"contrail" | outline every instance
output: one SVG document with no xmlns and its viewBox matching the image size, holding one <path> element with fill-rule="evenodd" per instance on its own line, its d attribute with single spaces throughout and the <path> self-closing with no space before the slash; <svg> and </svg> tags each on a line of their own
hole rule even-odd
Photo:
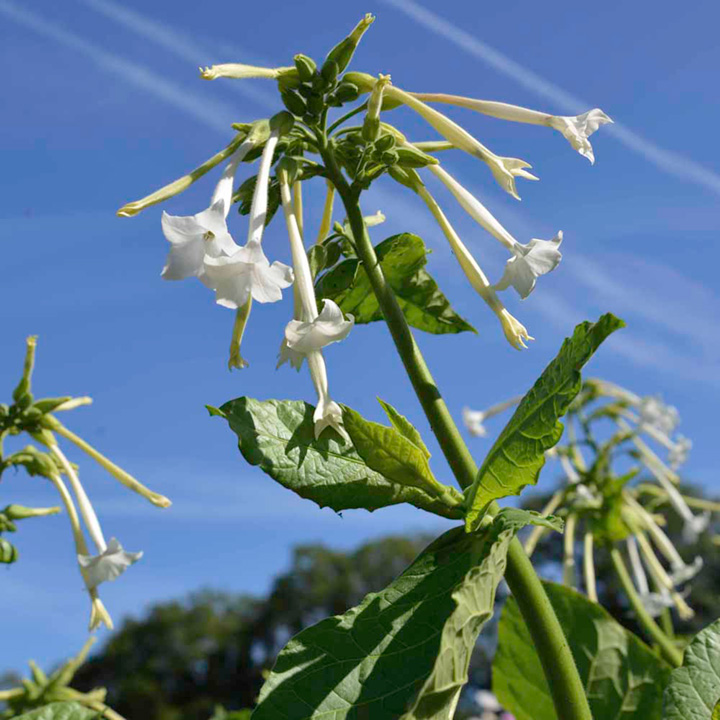
<svg viewBox="0 0 720 720">
<path fill-rule="evenodd" d="M 434 33 L 445 38 L 471 55 L 483 61 L 501 73 L 511 78 L 535 94 L 552 102 L 565 112 L 577 114 L 588 109 L 591 105 L 572 95 L 506 56 L 462 29 L 412 0 L 380 0 L 404 13 Z M 603 128 L 603 132 L 611 134 L 624 145 L 667 173 L 702 186 L 720 195 L 720 175 L 681 154 L 666 150 L 643 138 L 622 124 L 616 122 Z"/>
<path fill-rule="evenodd" d="M 219 131 L 226 135 L 230 132 L 231 123 L 237 121 L 237 110 L 228 104 L 208 99 L 206 96 L 193 93 L 184 87 L 171 82 L 142 65 L 131 62 L 122 57 L 109 52 L 74 33 L 56 26 L 42 17 L 7 0 L 0 0 L 0 12 L 16 23 L 79 53 L 83 54 L 99 66 L 184 112 L 214 131 Z"/>
<path fill-rule="evenodd" d="M 188 61 L 191 72 L 199 65 L 210 64 L 219 59 L 213 56 L 213 51 L 193 41 L 185 35 L 175 31 L 166 25 L 151 19 L 140 13 L 111 0 L 78 0 L 80 2 L 134 33 L 154 43 L 179 58 Z M 277 109 L 278 103 L 276 96 L 247 83 L 229 82 L 223 86 L 234 90 L 266 108 Z"/>
</svg>

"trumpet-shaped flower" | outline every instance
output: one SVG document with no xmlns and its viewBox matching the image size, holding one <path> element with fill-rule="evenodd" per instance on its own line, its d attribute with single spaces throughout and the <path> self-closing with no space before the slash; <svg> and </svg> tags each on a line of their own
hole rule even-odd
<svg viewBox="0 0 720 720">
<path fill-rule="evenodd" d="M 231 206 L 234 177 L 239 164 L 255 144 L 252 139 L 246 139 L 234 153 L 214 191 L 210 206 L 202 212 L 192 216 L 173 216 L 163 211 L 162 220 L 163 232 L 171 247 L 166 264 L 162 272 L 163 280 L 178 280 L 196 276 L 204 279 L 205 270 L 203 261 L 205 256 L 214 257 L 231 255 L 238 247 L 228 231 L 226 220 Z"/>
<path fill-rule="evenodd" d="M 271 264 L 265 255 L 259 242 L 250 241 L 244 246 L 239 248 L 230 256 L 212 257 L 206 256 L 204 262 L 205 272 L 208 284 L 215 289 L 217 304 L 232 309 L 238 309 L 244 306 L 250 297 L 261 303 L 276 302 L 282 298 L 282 290 L 292 285 L 294 277 L 292 269 L 283 263 L 276 261 Z"/>
<path fill-rule="evenodd" d="M 644 425 L 653 427 L 662 432 L 668 436 L 672 434 L 679 422 L 679 414 L 676 408 L 665 404 L 660 397 L 655 396 L 646 396 L 641 399 L 639 406 L 640 423 Z"/>
<path fill-rule="evenodd" d="M 484 161 L 489 167 L 499 185 L 515 198 L 519 199 L 515 183 L 516 176 L 534 180 L 539 179 L 525 170 L 531 167 L 528 163 L 516 158 L 501 157 L 491 151 L 461 127 L 444 115 L 419 100 L 411 94 L 403 91 L 396 87 L 390 86 L 385 89 L 385 95 L 392 100 L 401 102 L 417 112 L 438 132 L 456 147 Z"/>
<path fill-rule="evenodd" d="M 237 248 L 231 253 L 218 256 L 205 255 L 203 263 L 206 284 L 216 290 L 216 302 L 225 307 L 236 309 L 243 307 L 250 297 L 262 303 L 279 301 L 282 297 L 282 289 L 289 287 L 294 280 L 292 269 L 283 263 L 277 262 L 270 264 L 262 249 L 261 244 L 267 213 L 269 174 L 274 151 L 279 137 L 279 130 L 274 128 L 264 147 L 259 169 L 251 207 L 248 240 L 245 246 Z"/>
<path fill-rule="evenodd" d="M 131 565 L 138 561 L 143 555 L 142 551 L 133 553 L 125 551 L 122 546 L 116 538 L 111 538 L 104 551 L 97 555 L 79 554 L 78 561 L 81 566 L 86 585 L 90 591 L 103 582 L 115 580 Z"/>
<path fill-rule="evenodd" d="M 496 404 L 482 411 L 476 411 L 466 407 L 463 408 L 463 420 L 470 433 L 476 436 L 484 437 L 488 434 L 484 426 L 484 422 L 488 419 L 503 412 L 508 409 L 515 406 L 521 401 L 523 396 L 517 396 Z"/>
<path fill-rule="evenodd" d="M 295 287 L 296 297 L 295 318 L 287 325 L 284 342 L 281 348 L 279 365 L 288 360 L 297 369 L 305 357 L 318 398 L 318 402 L 313 416 L 315 437 L 319 438 L 325 428 L 331 427 L 347 440 L 347 434 L 342 424 L 342 409 L 330 397 L 327 371 L 321 348 L 346 337 L 353 325 L 354 319 L 344 320 L 342 313 L 334 302 L 325 300 L 322 313 L 318 316 L 314 287 L 309 263 L 298 225 L 286 173 L 280 172 L 281 198 L 289 236 L 294 267 L 297 279 Z"/>
<path fill-rule="evenodd" d="M 588 139 L 601 125 L 614 122 L 598 107 L 578 116 L 555 116 L 511 104 L 476 99 L 444 94 L 411 93 L 416 99 L 427 102 L 439 102 L 467 108 L 504 120 L 547 126 L 557 130 L 566 138 L 574 149 L 594 163 L 593 149 Z"/>
<path fill-rule="evenodd" d="M 421 180 L 415 174 L 413 187 L 424 201 L 430 210 L 443 231 L 465 275 L 473 287 L 493 311 L 500 321 L 505 337 L 512 346 L 519 350 L 527 347 L 524 341 L 533 339 L 522 324 L 507 311 L 475 259 L 461 240 L 433 197 L 427 190 Z"/>
<path fill-rule="evenodd" d="M 354 325 L 354 319 L 353 315 L 348 315 L 348 321 L 344 318 L 343 313 L 334 301 L 324 298 L 322 312 L 312 321 L 291 320 L 288 324 L 285 331 L 285 338 L 289 348 L 299 353 L 304 354 L 321 349 L 327 345 L 345 339 Z"/>
<path fill-rule="evenodd" d="M 507 261 L 506 267 L 503 275 L 499 282 L 494 286 L 496 290 L 503 290 L 512 285 L 523 300 L 527 298 L 534 288 L 538 277 L 548 273 L 557 267 L 561 260 L 562 255 L 558 249 L 564 236 L 561 231 L 551 240 L 532 239 L 527 245 L 517 244 L 514 248 L 514 256 Z"/>
<path fill-rule="evenodd" d="M 549 125 L 560 132 L 568 141 L 572 147 L 594 164 L 594 154 L 593 149 L 588 139 L 601 125 L 614 121 L 597 107 L 581 115 L 573 117 L 563 116 L 559 117 L 553 116 L 548 119 Z"/>
<path fill-rule="evenodd" d="M 512 284 L 524 298 L 534 289 L 536 277 L 554 269 L 560 261 L 561 255 L 557 249 L 562 239 L 562 232 L 552 241 L 532 240 L 526 245 L 519 243 L 500 223 L 477 198 L 458 182 L 439 165 L 428 167 L 451 192 L 466 212 L 488 232 L 512 252 L 513 256 L 508 262 L 504 276 L 494 288 L 503 289 Z"/>
</svg>

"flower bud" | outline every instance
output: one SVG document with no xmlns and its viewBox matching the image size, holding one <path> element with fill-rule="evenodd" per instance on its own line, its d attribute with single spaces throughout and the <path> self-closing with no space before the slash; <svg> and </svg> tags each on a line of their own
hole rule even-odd
<svg viewBox="0 0 720 720">
<path fill-rule="evenodd" d="M 56 514 L 60 512 L 60 507 L 40 508 L 31 508 L 16 504 L 10 504 L 1 513 L 11 520 L 20 520 L 35 517 L 42 517 Z"/>
<path fill-rule="evenodd" d="M 299 79 L 303 82 L 308 82 L 312 80 L 317 71 L 317 66 L 314 60 L 307 56 L 302 54 L 298 54 L 294 56 L 294 62 L 298 73 Z"/>
<path fill-rule="evenodd" d="M 281 98 L 286 108 L 295 115 L 302 117 L 307 112 L 306 104 L 302 97 L 299 94 L 292 90 L 281 90 Z"/>
<path fill-rule="evenodd" d="M 284 111 L 283 110 L 270 118 L 268 128 L 268 136 L 270 131 L 277 130 L 280 137 L 288 133 L 292 130 L 295 121 L 293 116 L 289 113 Z"/>
<path fill-rule="evenodd" d="M 35 401 L 33 407 L 42 414 L 43 414 L 55 411 L 57 408 L 73 399 L 70 395 L 65 397 L 55 398 L 45 398 Z"/>
<path fill-rule="evenodd" d="M 409 145 L 405 146 L 399 147 L 395 150 L 399 157 L 398 163 L 401 167 L 412 168 L 418 168 L 440 164 L 437 159 Z"/>
<path fill-rule="evenodd" d="M 337 67 L 336 76 L 347 68 L 352 58 L 360 40 L 375 18 L 372 14 L 368 13 L 358 24 L 353 30 L 351 34 L 334 47 L 329 53 L 326 59 L 321 72 L 325 76 L 326 68 L 330 63 L 334 63 Z"/>
<path fill-rule="evenodd" d="M 37 336 L 29 336 L 26 340 L 26 353 L 25 357 L 22 377 L 12 394 L 13 399 L 20 409 L 26 409 L 32 402 L 33 397 L 30 391 L 31 385 L 32 374 L 34 366 Z"/>
<path fill-rule="evenodd" d="M 314 116 L 319 116 L 322 112 L 325 105 L 323 97 L 318 95 L 311 95 L 307 101 L 307 105 L 308 113 Z"/>
<path fill-rule="evenodd" d="M 380 152 L 384 152 L 390 150 L 394 148 L 396 144 L 396 140 L 394 136 L 390 134 L 383 134 L 375 143 L 375 148 Z"/>
<path fill-rule="evenodd" d="M 341 103 L 352 102 L 358 98 L 360 93 L 358 86 L 343 79 L 343 81 L 339 84 L 334 93 L 334 98 Z"/>
<path fill-rule="evenodd" d="M 17 561 L 18 557 L 18 551 L 12 544 L 0 536 L 0 564 L 11 564 Z"/>
<path fill-rule="evenodd" d="M 362 131 L 363 138 L 368 142 L 372 142 L 378 137 L 380 130 L 380 113 L 384 89 L 391 81 L 390 76 L 380 74 L 375 84 L 368 102 L 368 107 Z"/>
</svg>

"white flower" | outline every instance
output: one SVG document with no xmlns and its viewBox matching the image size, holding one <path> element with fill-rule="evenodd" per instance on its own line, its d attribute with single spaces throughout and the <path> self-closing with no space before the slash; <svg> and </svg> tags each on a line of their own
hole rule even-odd
<svg viewBox="0 0 720 720">
<path fill-rule="evenodd" d="M 213 257 L 232 254 L 238 247 L 228 231 L 226 221 L 231 206 L 233 183 L 238 164 L 256 144 L 249 138 L 243 142 L 233 155 L 214 191 L 210 206 L 202 212 L 192 216 L 173 216 L 163 211 L 162 220 L 163 232 L 171 247 L 166 264 L 161 275 L 165 280 L 178 280 L 196 276 L 203 279 L 204 269 L 203 259 L 206 255 Z"/>
<path fill-rule="evenodd" d="M 475 411 L 465 406 L 462 411 L 463 417 L 463 421 L 469 432 L 473 435 L 479 437 L 487 437 L 487 431 L 483 423 L 486 418 L 486 414 L 482 411 Z"/>
<path fill-rule="evenodd" d="M 527 245 L 517 244 L 514 249 L 515 256 L 508 260 L 504 273 L 500 281 L 494 286 L 496 290 L 503 290 L 512 285 L 523 299 L 527 298 L 534 288 L 538 277 L 548 273 L 557 267 L 562 257 L 558 249 L 564 236 L 560 231 L 556 236 L 551 240 L 532 239 Z"/>
<path fill-rule="evenodd" d="M 235 249 L 232 253 L 218 256 L 205 255 L 203 263 L 206 284 L 216 290 L 216 302 L 225 307 L 236 309 L 243 307 L 250 297 L 262 303 L 279 301 L 282 297 L 282 289 L 289 287 L 294 280 L 291 267 L 279 262 L 270 264 L 261 247 L 267 211 L 269 176 L 273 155 L 279 136 L 279 129 L 273 129 L 263 150 L 251 207 L 248 236 L 248 240 L 245 246 Z"/>
<path fill-rule="evenodd" d="M 456 147 L 484 161 L 490 168 L 497 182 L 512 196 L 519 199 L 515 183 L 515 176 L 537 181 L 537 178 L 524 169 L 532 166 L 520 159 L 501 157 L 491 151 L 461 127 L 444 115 L 419 100 L 411 94 L 390 85 L 385 91 L 387 97 L 401 102 L 414 110 L 419 114 L 444 137 Z"/>
<path fill-rule="evenodd" d="M 684 436 L 679 435 L 675 441 L 673 446 L 668 455 L 668 460 L 673 470 L 677 470 L 680 466 L 686 462 L 688 454 L 692 447 L 692 441 Z"/>
<path fill-rule="evenodd" d="M 322 353 L 318 351 L 307 353 L 306 358 L 318 399 L 317 405 L 313 415 L 315 439 L 319 439 L 325 429 L 330 426 L 345 439 L 350 441 L 342 423 L 342 411 L 339 405 L 332 400 L 329 391 L 326 367 Z"/>
<path fill-rule="evenodd" d="M 549 126 L 561 132 L 574 149 L 594 163 L 593 151 L 588 139 L 601 125 L 614 122 L 602 110 L 596 108 L 578 116 L 555 116 L 518 106 L 494 101 L 487 101 L 451 95 L 412 93 L 416 99 L 429 102 L 440 102 L 467 108 L 498 118 L 510 121 Z"/>
<path fill-rule="evenodd" d="M 329 299 L 323 299 L 323 308 L 321 313 L 312 321 L 291 320 L 288 324 L 285 331 L 285 338 L 290 349 L 302 354 L 306 354 L 312 351 L 321 349 L 329 344 L 340 341 L 348 335 L 354 324 L 354 317 L 350 315 L 345 319 L 342 312 L 335 302 Z"/>
<path fill-rule="evenodd" d="M 473 256 L 461 240 L 435 200 L 415 174 L 417 181 L 414 188 L 427 205 L 443 231 L 466 277 L 473 287 L 493 311 L 499 319 L 506 338 L 510 344 L 518 350 L 526 348 L 525 340 L 532 340 L 524 326 L 506 310 L 484 273 Z"/>
<path fill-rule="evenodd" d="M 115 580 L 131 565 L 138 561 L 143 556 L 142 552 L 131 553 L 124 550 L 122 546 L 116 538 L 111 538 L 105 550 L 96 556 L 82 554 L 78 554 L 78 561 L 81 566 L 86 585 L 90 591 L 103 582 Z"/>
<path fill-rule="evenodd" d="M 282 290 L 293 284 L 293 270 L 283 263 L 276 261 L 271 264 L 265 255 L 259 242 L 249 242 L 244 246 L 239 248 L 231 256 L 211 257 L 206 256 L 204 262 L 205 272 L 208 284 L 216 290 L 216 304 L 233 309 L 238 309 L 245 305 L 249 297 L 261 303 L 276 302 L 282 298 Z"/>
<path fill-rule="evenodd" d="M 313 416 L 315 436 L 318 440 L 326 427 L 333 427 L 344 439 L 349 440 L 342 424 L 342 411 L 339 405 L 332 400 L 329 391 L 327 371 L 321 348 L 345 337 L 353 326 L 353 319 L 346 321 L 337 305 L 330 301 L 325 301 L 322 314 L 318 315 L 313 281 L 307 256 L 294 210 L 286 174 L 281 172 L 279 177 L 282 204 L 290 241 L 293 263 L 297 277 L 295 289 L 295 318 L 288 324 L 280 354 L 279 366 L 288 359 L 296 369 L 302 362 L 302 355 L 306 359 L 318 400 Z"/>
<path fill-rule="evenodd" d="M 595 108 L 581 115 L 574 117 L 561 116 L 557 117 L 553 116 L 548 120 L 548 124 L 555 129 L 560 131 L 574 149 L 594 163 L 594 155 L 592 147 L 588 139 L 601 125 L 614 122 L 601 109 Z"/>
<path fill-rule="evenodd" d="M 672 434 L 679 422 L 679 414 L 676 408 L 665 404 L 659 396 L 646 396 L 641 399 L 639 407 L 640 423 L 647 426 L 653 427 L 668 436 Z"/>
<path fill-rule="evenodd" d="M 255 78 L 261 78 L 276 79 L 285 75 L 297 75 L 297 69 L 293 66 L 285 67 L 269 68 L 236 63 L 226 63 L 203 68 L 199 67 L 201 78 L 208 80 L 213 80 L 221 77 L 238 79 Z"/>
<path fill-rule="evenodd" d="M 699 537 L 707 528 L 710 522 L 711 514 L 708 510 L 698 515 L 692 515 L 692 512 L 688 517 L 683 517 L 684 521 L 682 535 L 685 542 L 689 544 L 695 544 Z"/>
<path fill-rule="evenodd" d="M 645 594 L 640 594 L 640 597 L 646 610 L 651 617 L 659 617 L 664 609 L 674 607 L 675 601 L 673 597 L 667 589 L 663 588 L 661 592 L 649 592 Z"/>
<path fill-rule="evenodd" d="M 702 557 L 697 556 L 690 565 L 683 562 L 675 564 L 671 567 L 671 580 L 676 585 L 681 585 L 694 577 L 699 573 L 703 566 L 704 562 Z"/>
</svg>

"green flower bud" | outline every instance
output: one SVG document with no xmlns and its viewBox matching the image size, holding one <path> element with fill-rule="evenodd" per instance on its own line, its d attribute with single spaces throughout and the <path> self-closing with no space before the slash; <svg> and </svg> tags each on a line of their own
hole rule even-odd
<svg viewBox="0 0 720 720">
<path fill-rule="evenodd" d="M 370 97 L 368 101 L 368 107 L 362 131 L 363 138 L 368 142 L 372 142 L 378 137 L 380 130 L 380 113 L 384 89 L 391 81 L 390 76 L 380 74 L 374 86 Z"/>
<path fill-rule="evenodd" d="M 13 545 L 6 540 L 0 537 L 0 564 L 10 564 L 16 562 L 18 558 L 18 551 Z"/>
<path fill-rule="evenodd" d="M 319 116 L 322 112 L 325 106 L 323 97 L 315 95 L 313 95 L 308 99 L 307 104 L 308 112 L 315 116 Z"/>
<path fill-rule="evenodd" d="M 390 134 L 383 134 L 375 143 L 375 147 L 377 151 L 381 152 L 385 152 L 390 150 L 394 148 L 396 144 L 396 140 L 394 136 Z"/>
<path fill-rule="evenodd" d="M 60 512 L 60 507 L 42 508 L 31 508 L 16 504 L 10 504 L 1 513 L 11 520 L 19 520 L 37 517 L 42 517 L 56 514 Z"/>
<path fill-rule="evenodd" d="M 334 93 L 335 98 L 341 103 L 352 102 L 356 100 L 359 97 L 360 91 L 357 85 L 347 82 L 344 80 L 339 84 Z"/>
<path fill-rule="evenodd" d="M 372 14 L 368 13 L 358 24 L 353 30 L 351 34 L 334 47 L 329 53 L 323 66 L 323 71 L 328 63 L 332 62 L 336 63 L 338 70 L 336 75 L 344 71 L 349 64 L 360 40 L 375 18 Z"/>
<path fill-rule="evenodd" d="M 326 60 L 322 67 L 320 74 L 322 79 L 324 88 L 330 88 L 335 84 L 338 75 L 340 71 L 337 62 L 330 60 Z"/>
<path fill-rule="evenodd" d="M 399 157 L 398 164 L 403 167 L 408 168 L 417 168 L 440 164 L 437 159 L 411 146 L 396 147 L 396 151 Z"/>
<path fill-rule="evenodd" d="M 363 94 L 371 92 L 376 82 L 376 78 L 367 73 L 355 71 L 349 71 L 343 75 L 342 83 L 350 83 L 358 87 L 361 94 Z"/>
<path fill-rule="evenodd" d="M 303 98 L 299 94 L 292 90 L 283 90 L 281 93 L 281 98 L 285 106 L 293 115 L 302 117 L 306 112 L 306 104 Z"/>
<path fill-rule="evenodd" d="M 300 174 L 300 162 L 295 158 L 289 156 L 285 156 L 277 163 L 276 174 L 279 178 L 284 173 L 286 174 L 288 183 L 293 184 Z"/>
<path fill-rule="evenodd" d="M 28 405 L 28 397 L 32 403 L 32 395 L 30 391 L 32 375 L 34 367 L 36 345 L 37 341 L 37 336 L 29 336 L 26 340 L 26 354 L 24 362 L 23 373 L 22 378 L 13 392 L 12 396 L 17 404 L 23 406 L 21 409 L 25 409 Z"/>
<path fill-rule="evenodd" d="M 393 150 L 389 150 L 381 154 L 381 159 L 382 163 L 389 166 L 397 164 L 399 161 L 399 155 L 397 151 Z"/>
<path fill-rule="evenodd" d="M 269 125 L 270 130 L 278 130 L 280 136 L 288 134 L 292 129 L 294 125 L 295 119 L 290 113 L 284 111 L 283 110 L 270 118 Z"/>
<path fill-rule="evenodd" d="M 42 414 L 52 412 L 57 408 L 67 402 L 71 401 L 73 398 L 69 396 L 56 398 L 45 398 L 35 401 L 33 408 L 37 410 Z"/>
<path fill-rule="evenodd" d="M 308 82 L 312 80 L 317 71 L 317 66 L 314 60 L 307 56 L 302 54 L 298 54 L 294 56 L 294 61 L 299 77 L 302 82 Z"/>
<path fill-rule="evenodd" d="M 0 513 L 0 533 L 5 532 L 15 532 L 17 528 L 10 518 L 6 516 L 4 513 Z"/>
<path fill-rule="evenodd" d="M 406 170 L 396 166 L 388 168 L 388 173 L 392 179 L 417 193 L 418 184 L 420 181 L 415 172 L 411 170 Z"/>
</svg>

